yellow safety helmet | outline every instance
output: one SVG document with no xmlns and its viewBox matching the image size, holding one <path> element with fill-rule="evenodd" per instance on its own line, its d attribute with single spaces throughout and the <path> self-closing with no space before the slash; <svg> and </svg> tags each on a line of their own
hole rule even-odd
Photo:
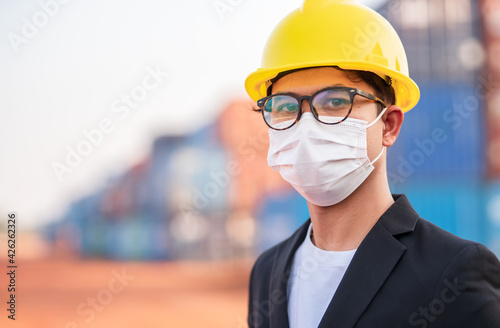
<svg viewBox="0 0 500 328">
<path fill-rule="evenodd" d="M 272 80 L 280 73 L 296 69 L 321 66 L 337 66 L 342 69 L 369 71 L 378 75 L 390 83 L 394 89 L 396 97 L 396 105 L 400 106 L 405 112 L 413 108 L 419 102 L 420 94 L 418 86 L 409 76 L 407 57 L 401 41 L 395 30 L 386 19 L 373 10 L 359 3 L 355 0 L 305 0 L 302 6 L 285 17 L 274 30 L 268 40 L 264 50 L 261 63 L 262 67 L 248 76 L 245 82 L 246 91 L 254 101 L 265 97 Z"/>
</svg>

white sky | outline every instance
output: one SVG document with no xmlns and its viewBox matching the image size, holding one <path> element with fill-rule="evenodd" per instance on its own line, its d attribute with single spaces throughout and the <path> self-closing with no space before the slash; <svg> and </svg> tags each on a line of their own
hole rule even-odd
<svg viewBox="0 0 500 328">
<path fill-rule="evenodd" d="M 40 3 L 51 3 L 52 17 L 45 21 L 39 1 L 11 1 L 0 1 L 0 220 L 5 220 L 8 211 L 17 211 L 22 226 L 27 228 L 41 225 L 63 213 L 70 202 L 93 190 L 113 172 L 119 172 L 150 151 L 149 147 L 155 136 L 166 133 L 184 133 L 212 121 L 227 101 L 238 95 L 246 96 L 243 85 L 245 77 L 259 66 L 261 52 L 269 34 L 282 17 L 302 4 L 302 0 L 264 0 L 218 1 L 225 3 L 239 3 L 221 19 L 214 8 L 215 0 L 145 0 L 140 2 L 131 0 L 59 0 L 68 3 L 54 8 L 55 0 L 41 0 Z M 52 162 L 66 163 L 67 147 L 75 148 L 85 138 L 81 131 L 97 128 L 100 121 L 107 118 L 113 123 L 114 131 L 103 136 L 102 143 L 93 149 L 72 172 L 64 175 L 60 182 L 52 170 Z M 147 74 L 146 67 L 157 68 L 170 74 L 125 118 L 112 110 L 113 103 L 142 83 Z M 10 32 L 25 38 L 26 43 L 18 44 L 17 53 L 9 40 Z M 38 31 L 23 30 L 26 20 L 39 22 Z M 383 1 L 360 1 L 372 5 Z"/>
</svg>

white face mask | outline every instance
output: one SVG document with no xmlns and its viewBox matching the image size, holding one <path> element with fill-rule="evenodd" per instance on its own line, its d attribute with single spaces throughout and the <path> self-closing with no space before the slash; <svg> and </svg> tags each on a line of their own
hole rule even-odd
<svg viewBox="0 0 500 328">
<path fill-rule="evenodd" d="M 337 125 L 328 125 L 318 122 L 310 112 L 303 113 L 299 121 L 289 129 L 280 131 L 269 129 L 270 145 L 268 155 L 268 165 L 280 173 L 283 178 L 287 181 L 308 201 L 319 206 L 327 206 L 337 204 L 346 198 L 361 185 L 373 170 L 373 164 L 382 156 L 385 146 L 377 157 L 371 163 L 367 154 L 367 129 L 378 121 L 386 109 L 384 109 L 372 123 L 357 119 L 349 118 Z"/>
</svg>

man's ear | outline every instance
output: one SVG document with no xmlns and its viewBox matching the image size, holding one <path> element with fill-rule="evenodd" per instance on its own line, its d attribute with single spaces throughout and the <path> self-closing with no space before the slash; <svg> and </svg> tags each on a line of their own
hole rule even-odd
<svg viewBox="0 0 500 328">
<path fill-rule="evenodd" d="M 393 105 L 388 107 L 382 118 L 384 123 L 383 136 L 383 146 L 388 147 L 392 146 L 396 140 L 399 134 L 404 119 L 404 115 L 402 110 L 399 106 Z"/>
</svg>

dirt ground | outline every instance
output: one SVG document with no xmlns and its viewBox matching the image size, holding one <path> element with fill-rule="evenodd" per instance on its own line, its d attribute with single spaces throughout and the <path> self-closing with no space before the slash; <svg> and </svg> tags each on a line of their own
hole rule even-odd
<svg viewBox="0 0 500 328">
<path fill-rule="evenodd" d="M 69 260 L 27 260 L 20 262 L 16 272 L 16 321 L 9 320 L 7 308 L 9 276 L 4 273 L 0 275 L 0 300 L 2 305 L 0 321 L 0 327 L 55 328 L 86 328 L 95 327 L 144 328 L 169 327 L 242 328 L 246 326 L 247 287 L 252 261 L 227 262 L 215 263 L 159 262 L 151 263 Z M 3 260 L 1 272 L 9 272 Z"/>
</svg>

